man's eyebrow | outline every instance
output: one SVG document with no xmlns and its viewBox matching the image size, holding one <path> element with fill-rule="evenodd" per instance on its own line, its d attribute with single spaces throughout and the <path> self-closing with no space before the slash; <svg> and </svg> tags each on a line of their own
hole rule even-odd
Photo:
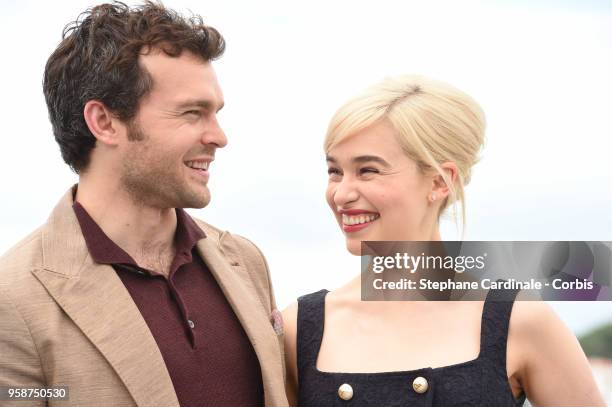
<svg viewBox="0 0 612 407">
<path fill-rule="evenodd" d="M 187 100 L 177 105 L 177 110 L 179 110 L 191 107 L 199 107 L 205 109 L 215 109 L 216 112 L 219 112 L 224 106 L 223 101 L 219 106 L 215 108 L 215 104 L 209 100 Z"/>
<path fill-rule="evenodd" d="M 372 155 L 364 155 L 355 157 L 350 161 L 357 164 L 368 162 L 376 162 L 386 167 L 390 167 L 391 166 L 387 161 L 380 157 Z M 330 163 L 337 163 L 337 160 L 332 156 L 326 154 L 326 161 Z"/>
</svg>

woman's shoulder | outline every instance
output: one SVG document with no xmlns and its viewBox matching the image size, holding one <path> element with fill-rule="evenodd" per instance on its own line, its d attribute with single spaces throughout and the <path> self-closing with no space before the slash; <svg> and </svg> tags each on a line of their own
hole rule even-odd
<svg viewBox="0 0 612 407">
<path fill-rule="evenodd" d="M 510 364 L 514 354 L 515 363 L 520 363 L 517 376 L 529 398 L 533 404 L 546 404 L 546 400 L 563 400 L 568 405 L 587 405 L 582 402 L 587 399 L 591 401 L 590 405 L 602 405 L 598 390 L 594 382 L 589 364 L 575 335 L 546 302 L 537 300 L 526 300 L 524 295 L 519 294 L 511 313 L 508 341 L 508 360 Z"/>
<path fill-rule="evenodd" d="M 353 282 L 349 282 L 348 284 L 333 290 L 322 289 L 300 296 L 297 300 L 293 302 L 282 311 L 283 319 L 285 327 L 285 331 L 290 331 L 295 335 L 297 328 L 298 312 L 301 304 L 305 305 L 322 307 L 326 313 L 331 309 L 345 308 L 358 303 L 360 299 L 358 295 L 356 296 L 354 291 Z"/>
<path fill-rule="evenodd" d="M 507 343 L 508 355 L 508 370 L 514 370 L 518 376 L 524 376 L 537 365 L 547 364 L 556 359 L 563 359 L 562 354 L 572 354 L 581 353 L 576 337 L 554 311 L 545 301 L 535 300 L 521 291 L 514 302 L 510 318 Z"/>
<path fill-rule="evenodd" d="M 549 305 L 544 301 L 534 299 L 527 294 L 519 292 L 513 305 L 509 326 L 509 334 L 528 342 L 548 337 L 554 337 L 556 330 L 563 329 L 567 329 L 564 324 Z"/>
<path fill-rule="evenodd" d="M 286 336 L 295 337 L 297 331 L 299 303 L 313 303 L 320 300 L 329 292 L 325 288 L 317 291 L 300 296 L 296 301 L 294 301 L 283 310 L 282 314 L 285 334 Z"/>
<path fill-rule="evenodd" d="M 297 300 L 298 305 L 301 303 L 316 303 L 320 302 L 325 298 L 329 291 L 326 289 L 321 289 L 317 291 L 316 291 L 306 294 L 300 296 Z"/>
</svg>

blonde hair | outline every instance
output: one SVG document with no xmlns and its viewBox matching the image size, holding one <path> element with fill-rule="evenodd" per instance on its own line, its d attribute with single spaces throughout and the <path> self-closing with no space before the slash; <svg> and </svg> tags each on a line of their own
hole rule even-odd
<svg viewBox="0 0 612 407">
<path fill-rule="evenodd" d="M 405 154 L 415 162 L 424 174 L 433 171 L 441 176 L 449 187 L 450 193 L 443 203 L 438 214 L 438 220 L 444 210 L 456 202 L 460 202 L 462 210 L 462 226 L 465 226 L 465 200 L 464 187 L 470 182 L 472 166 L 479 160 L 478 155 L 484 143 L 485 117 L 481 108 L 471 97 L 450 85 L 420 76 L 409 75 L 385 79 L 347 102 L 335 113 L 329 125 L 324 144 L 326 154 L 334 146 L 343 140 L 380 121 L 387 120 L 397 132 L 397 139 Z M 454 185 L 440 164 L 451 161 L 456 164 L 458 172 Z M 455 208 L 453 217 L 457 220 Z"/>
</svg>

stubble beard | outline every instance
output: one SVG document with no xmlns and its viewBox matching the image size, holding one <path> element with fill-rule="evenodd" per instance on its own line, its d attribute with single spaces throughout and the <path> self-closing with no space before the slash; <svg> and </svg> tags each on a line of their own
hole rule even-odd
<svg viewBox="0 0 612 407">
<path fill-rule="evenodd" d="M 177 167 L 179 158 L 165 154 L 163 150 L 150 145 L 146 134 L 137 126 L 133 124 L 130 127 L 130 134 L 128 138 L 132 144 L 123 162 L 120 180 L 121 185 L 133 202 L 140 206 L 154 207 L 162 209 L 171 208 L 204 208 L 210 201 L 210 193 L 206 185 L 197 188 L 191 185 L 194 181 L 187 180 L 185 174 Z"/>
</svg>

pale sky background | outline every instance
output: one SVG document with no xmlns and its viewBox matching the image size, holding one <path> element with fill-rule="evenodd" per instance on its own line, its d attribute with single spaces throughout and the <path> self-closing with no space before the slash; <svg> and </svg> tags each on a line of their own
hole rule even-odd
<svg viewBox="0 0 612 407">
<path fill-rule="evenodd" d="M 612 3 L 602 1 L 428 2 L 392 1 L 165 1 L 166 5 L 183 12 L 192 10 L 221 31 L 227 42 L 226 55 L 215 64 L 227 103 L 219 119 L 229 138 L 229 145 L 218 153 L 211 170 L 211 206 L 190 213 L 221 228 L 249 237 L 264 251 L 270 265 L 279 307 L 284 308 L 299 295 L 343 284 L 359 272 L 359 260 L 346 252 L 343 237 L 323 199 L 327 177 L 322 145 L 326 125 L 336 108 L 352 95 L 388 75 L 415 73 L 446 81 L 474 96 L 488 115 L 487 144 L 467 191 L 467 240 L 612 240 L 611 96 L 612 92 Z M 49 124 L 41 86 L 44 63 L 61 39 L 61 29 L 94 2 L 79 0 L 55 2 L 1 0 L 2 59 L 0 69 L 2 134 L 0 160 L 3 191 L 0 206 L 0 253 L 44 221 L 61 196 L 77 178 L 62 161 Z M 604 303 L 556 303 L 552 305 L 575 332 L 581 334 L 599 323 L 612 320 L 612 302 Z M 443 224 L 443 238 L 450 240 L 459 237 L 451 221 Z"/>
</svg>

